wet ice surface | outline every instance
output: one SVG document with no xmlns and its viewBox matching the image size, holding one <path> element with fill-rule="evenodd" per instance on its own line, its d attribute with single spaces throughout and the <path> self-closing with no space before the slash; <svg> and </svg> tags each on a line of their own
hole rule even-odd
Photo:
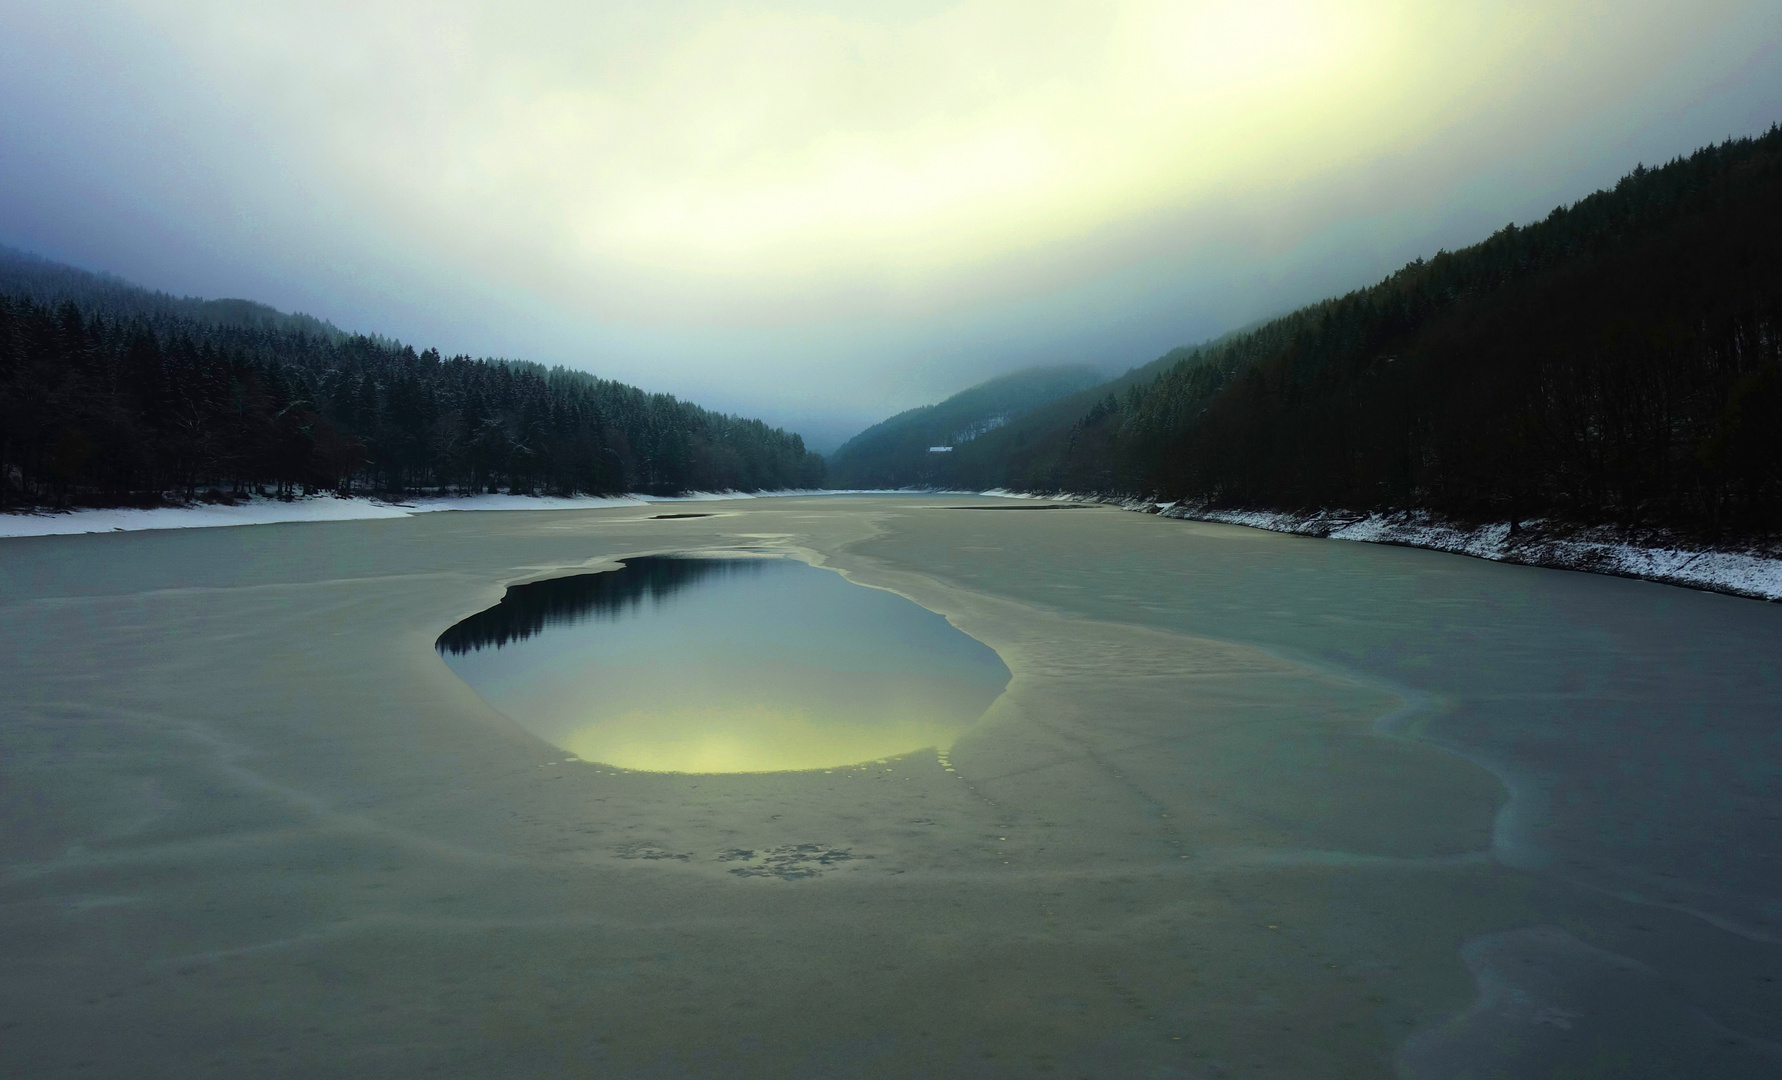
<svg viewBox="0 0 1782 1080">
<path fill-rule="evenodd" d="M 1610 1076 L 1627 1080 L 1689 1076 L 1759 1076 L 1782 1072 L 1782 1044 L 1745 1035 L 1718 1023 L 1650 966 L 1589 945 L 1557 926 L 1538 926 L 1482 936 L 1468 943 L 1461 952 L 1479 987 L 1480 997 L 1472 1009 L 1410 1039 L 1397 1055 L 1401 1074 L 1420 1080 L 1463 1080 L 1470 1077 Z"/>
<path fill-rule="evenodd" d="M 558 578 L 511 588 L 500 604 L 449 629 L 437 646 L 449 665 L 492 705 L 536 734 L 587 761 L 651 771 L 717 773 L 834 767 L 934 746 L 944 748 L 977 719 L 1008 682 L 1009 671 L 993 650 L 949 625 L 944 618 L 890 592 L 853 585 L 837 573 L 790 559 L 641 557 L 607 572 Z"/>
</svg>

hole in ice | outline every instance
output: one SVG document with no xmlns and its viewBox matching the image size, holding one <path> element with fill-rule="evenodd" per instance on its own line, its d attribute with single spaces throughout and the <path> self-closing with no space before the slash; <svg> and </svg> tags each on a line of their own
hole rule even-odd
<svg viewBox="0 0 1782 1080">
<path fill-rule="evenodd" d="M 999 696 L 1011 675 L 994 651 L 902 596 L 853 584 L 835 572 L 785 558 L 698 558 L 650 556 L 628 559 L 620 569 L 512 586 L 499 604 L 456 624 L 436 644 L 445 662 L 489 703 L 534 733 L 582 760 L 637 770 L 711 773 L 830 768 L 882 759 L 932 746 L 944 749 Z"/>
</svg>

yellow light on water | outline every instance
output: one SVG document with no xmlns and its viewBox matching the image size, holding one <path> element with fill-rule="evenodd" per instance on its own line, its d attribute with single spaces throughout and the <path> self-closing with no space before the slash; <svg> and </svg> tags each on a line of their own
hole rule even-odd
<svg viewBox="0 0 1782 1080">
<path fill-rule="evenodd" d="M 637 710 L 602 718 L 598 724 L 563 738 L 561 743 L 584 759 L 642 771 L 705 773 L 755 772 L 830 768 L 902 754 L 927 746 L 948 746 L 960 727 L 917 717 L 875 717 L 865 724 L 852 717 L 841 720 L 819 713 L 742 706 Z"/>
</svg>

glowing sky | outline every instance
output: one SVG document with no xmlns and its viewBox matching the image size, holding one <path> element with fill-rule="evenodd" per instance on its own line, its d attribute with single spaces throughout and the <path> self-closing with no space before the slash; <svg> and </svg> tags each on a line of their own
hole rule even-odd
<svg viewBox="0 0 1782 1080">
<path fill-rule="evenodd" d="M 1541 215 L 1632 168 L 1782 120 L 1782 1 L 1634 0 L 1612 3 L 1351 0 L 814 3 L 302 2 L 11 0 L 0 8 L 0 241 L 182 294 L 242 295 L 451 351 L 557 361 L 798 427 L 823 446 L 848 429 L 1027 363 L 1088 362 L 1119 371 L 1165 350 L 1370 280 L 1402 261 Z"/>
</svg>

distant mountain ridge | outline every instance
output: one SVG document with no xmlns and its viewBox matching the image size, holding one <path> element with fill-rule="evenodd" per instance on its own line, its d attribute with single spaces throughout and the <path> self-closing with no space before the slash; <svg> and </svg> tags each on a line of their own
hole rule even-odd
<svg viewBox="0 0 1782 1080">
<path fill-rule="evenodd" d="M 886 419 L 849 440 L 830 457 L 830 481 L 840 487 L 891 488 L 921 485 L 933 481 L 935 448 L 960 446 L 1002 427 L 1045 404 L 1106 381 L 1107 375 L 1085 364 L 1032 368 L 993 378 L 932 405 L 915 408 Z"/>
<path fill-rule="evenodd" d="M 69 301 L 84 311 L 111 319 L 140 319 L 175 318 L 230 327 L 304 333 L 331 341 L 343 340 L 350 335 L 331 323 L 304 313 L 287 313 L 259 302 L 242 299 L 207 299 L 177 296 L 146 288 L 110 274 L 91 272 L 5 246 L 0 246 L 0 294 L 29 300 L 51 309 Z"/>
</svg>

